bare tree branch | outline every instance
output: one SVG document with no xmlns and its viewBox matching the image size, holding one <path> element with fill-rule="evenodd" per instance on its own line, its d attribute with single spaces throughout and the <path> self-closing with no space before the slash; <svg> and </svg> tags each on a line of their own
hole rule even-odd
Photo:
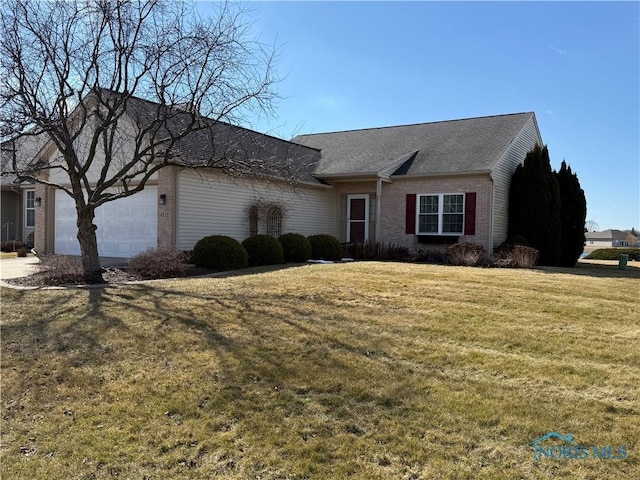
<svg viewBox="0 0 640 480">
<path fill-rule="evenodd" d="M 276 95 L 272 87 L 277 80 L 273 73 L 274 54 L 249 35 L 243 7 L 235 4 L 211 4 L 217 11 L 211 17 L 201 17 L 191 3 L 163 0 L 53 0 L 46 2 L 31 0 L 6 0 L 0 10 L 0 68 L 7 74 L 0 81 L 0 138 L 46 138 L 57 154 L 13 163 L 14 173 L 65 192 L 73 197 L 78 215 L 78 234 L 86 277 L 96 276 L 99 268 L 94 220 L 95 209 L 104 204 L 139 192 L 159 169 L 171 165 L 184 165 L 187 139 L 196 134 L 211 145 L 209 151 L 190 157 L 189 167 L 216 167 L 230 171 L 256 167 L 256 156 L 242 150 L 226 128 L 218 129 L 220 123 L 240 123 L 253 114 L 270 114 Z M 216 138 L 222 134 L 227 144 L 223 149 Z"/>
</svg>

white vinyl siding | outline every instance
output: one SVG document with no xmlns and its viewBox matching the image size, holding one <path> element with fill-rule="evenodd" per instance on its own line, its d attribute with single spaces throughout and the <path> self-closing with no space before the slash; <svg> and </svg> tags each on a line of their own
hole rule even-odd
<svg viewBox="0 0 640 480">
<path fill-rule="evenodd" d="M 249 208 L 257 202 L 264 204 L 276 204 L 282 207 L 281 233 L 298 233 L 306 236 L 314 234 L 324 233 L 336 236 L 336 196 L 334 190 L 300 185 L 294 187 L 250 179 L 233 179 L 220 175 L 185 170 L 178 173 L 177 190 L 176 245 L 178 249 L 189 250 L 203 237 L 211 235 L 226 235 L 241 241 L 251 235 Z M 261 229 L 263 220 L 257 219 Z M 270 224 L 270 228 L 276 227 Z"/>
<path fill-rule="evenodd" d="M 492 170 L 492 176 L 494 183 L 492 228 L 492 248 L 496 247 L 506 239 L 508 228 L 508 216 L 509 190 L 512 176 L 517 166 L 523 162 L 527 154 L 536 144 L 542 142 L 533 113 L 529 119 L 510 144 Z"/>
</svg>

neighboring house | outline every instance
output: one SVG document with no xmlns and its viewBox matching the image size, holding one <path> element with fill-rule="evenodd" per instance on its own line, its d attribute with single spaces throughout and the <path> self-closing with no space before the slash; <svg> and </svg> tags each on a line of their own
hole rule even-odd
<svg viewBox="0 0 640 480">
<path fill-rule="evenodd" d="M 638 243 L 638 238 L 631 234 L 623 231 L 610 229 L 600 232 L 585 232 L 586 242 L 586 247 L 590 249 L 599 248 L 624 247 L 635 247 Z"/>
<path fill-rule="evenodd" d="M 32 157 L 41 147 L 44 143 L 42 138 L 25 137 L 19 141 L 8 141 L 1 144 L 0 167 L 0 241 L 3 242 L 16 240 L 31 245 L 36 224 L 35 215 L 37 206 L 39 202 L 36 195 L 34 182 L 20 178 L 14 174 L 10 173 L 14 158 L 18 156 Z"/>
<path fill-rule="evenodd" d="M 219 122 L 210 130 L 194 133 L 175 147 L 183 166 L 162 168 L 142 192 L 101 206 L 96 212 L 99 253 L 104 256 L 130 257 L 150 247 L 167 246 L 189 251 L 201 237 L 216 234 L 228 235 L 240 240 L 257 233 L 279 234 L 293 232 L 305 235 L 324 233 L 335 236 L 342 242 L 378 241 L 395 243 L 412 249 L 439 248 L 451 242 L 472 242 L 482 244 L 489 250 L 506 240 L 508 197 L 511 175 L 535 143 L 542 143 L 534 113 L 517 114 L 300 136 L 288 141 Z M 60 254 L 79 254 L 73 200 L 63 192 L 37 184 L 34 195 L 41 200 L 35 214 L 35 249 Z M 145 122 L 145 117 L 152 114 L 155 104 L 141 100 L 129 102 L 127 112 L 134 130 Z M 212 147 L 226 170 L 188 168 L 200 159 L 211 155 Z M 41 149 L 33 160 L 55 162 L 56 150 L 49 145 Z M 57 170 L 52 170 L 48 179 L 64 183 Z"/>
</svg>

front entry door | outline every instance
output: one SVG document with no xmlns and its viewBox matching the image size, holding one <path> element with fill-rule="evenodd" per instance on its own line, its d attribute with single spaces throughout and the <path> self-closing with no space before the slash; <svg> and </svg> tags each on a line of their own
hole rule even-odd
<svg viewBox="0 0 640 480">
<path fill-rule="evenodd" d="M 368 233 L 369 227 L 368 223 L 369 209 L 369 195 L 348 195 L 347 200 L 347 219 L 348 223 L 347 228 L 347 242 L 356 243 L 362 243 L 368 240 Z"/>
</svg>

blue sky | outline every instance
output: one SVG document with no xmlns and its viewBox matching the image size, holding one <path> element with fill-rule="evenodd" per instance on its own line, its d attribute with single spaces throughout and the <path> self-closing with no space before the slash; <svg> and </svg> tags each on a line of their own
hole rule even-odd
<svg viewBox="0 0 640 480">
<path fill-rule="evenodd" d="M 278 46 L 277 71 L 285 78 L 276 86 L 282 98 L 276 106 L 276 118 L 256 120 L 250 127 L 285 138 L 300 134 L 426 122 L 528 111 L 535 111 L 543 139 L 549 148 L 553 167 L 557 169 L 564 158 L 577 174 L 588 199 L 588 218 L 597 222 L 601 228 L 640 228 L 640 8 L 638 2 L 291 2 L 259 2 L 251 4 L 251 27 L 262 42 Z"/>
</svg>

